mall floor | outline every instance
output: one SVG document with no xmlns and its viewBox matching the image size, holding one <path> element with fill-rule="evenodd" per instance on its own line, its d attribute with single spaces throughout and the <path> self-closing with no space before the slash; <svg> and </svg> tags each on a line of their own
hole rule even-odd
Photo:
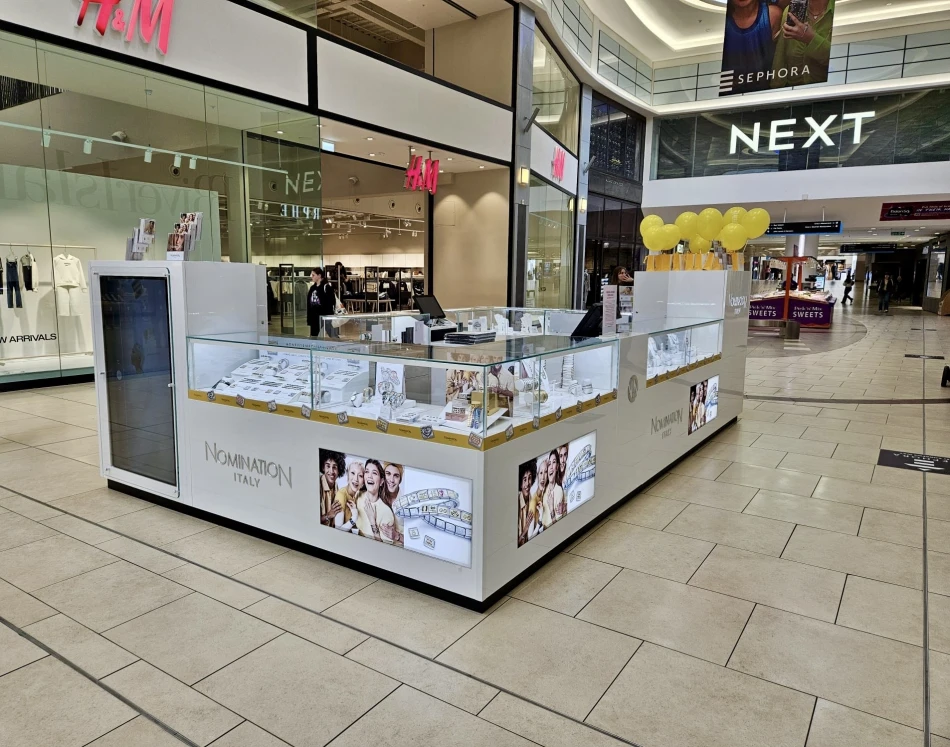
<svg viewBox="0 0 950 747">
<path fill-rule="evenodd" d="M 918 747 L 923 744 L 922 474 L 875 467 L 880 447 L 950 455 L 950 395 L 938 385 L 943 362 L 904 358 L 907 353 L 950 354 L 950 320 L 899 307 L 881 317 L 860 303 L 835 314 L 864 333 L 815 354 L 810 347 L 824 338 L 804 333 L 795 353 L 759 340 L 749 364 L 746 410 L 740 420 L 612 515 L 485 614 L 477 614 L 348 569 L 106 489 L 98 473 L 93 389 L 83 385 L 0 394 L 0 724 L 3 747 L 147 747 L 186 744 L 222 747 L 478 746 L 809 747 Z M 933 745 L 950 747 L 950 478 L 927 476 Z"/>
</svg>

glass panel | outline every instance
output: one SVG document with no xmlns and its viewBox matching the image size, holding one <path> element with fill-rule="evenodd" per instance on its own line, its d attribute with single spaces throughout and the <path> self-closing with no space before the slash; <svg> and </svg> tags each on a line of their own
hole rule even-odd
<svg viewBox="0 0 950 747">
<path fill-rule="evenodd" d="M 571 307 L 572 296 L 574 215 L 572 198 L 567 194 L 543 182 L 532 175 L 530 183 L 530 205 L 528 239 L 527 273 L 529 282 L 534 281 L 535 285 L 534 291 L 528 290 L 529 307 L 556 308 Z"/>
<path fill-rule="evenodd" d="M 578 141 L 579 105 L 580 88 L 579 83 L 540 31 L 536 30 L 535 34 L 533 68 L 533 93 L 532 106 L 542 109 L 535 122 L 553 136 L 571 152 L 576 154 Z"/>
<path fill-rule="evenodd" d="M 946 252 L 937 252 L 931 251 L 929 259 L 926 292 L 926 297 L 939 299 L 942 295 L 945 273 Z"/>
<path fill-rule="evenodd" d="M 171 485 L 177 485 L 177 475 L 170 321 L 168 301 L 168 282 L 166 278 L 147 277 L 104 276 L 100 278 L 103 324 L 105 368 L 112 466 Z"/>
</svg>

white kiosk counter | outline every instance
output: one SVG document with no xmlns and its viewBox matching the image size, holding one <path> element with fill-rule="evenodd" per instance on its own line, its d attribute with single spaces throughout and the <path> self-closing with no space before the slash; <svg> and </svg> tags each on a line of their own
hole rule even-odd
<svg viewBox="0 0 950 747">
<path fill-rule="evenodd" d="M 480 345 L 429 345 L 285 337 L 268 335 L 263 267 L 220 263 L 100 262 L 91 266 L 102 469 L 111 486 L 199 513 L 476 609 L 484 609 L 565 543 L 734 419 L 741 412 L 750 280 L 748 272 L 641 273 L 637 275 L 632 331 L 621 336 L 584 339 L 540 333 L 504 336 Z"/>
</svg>

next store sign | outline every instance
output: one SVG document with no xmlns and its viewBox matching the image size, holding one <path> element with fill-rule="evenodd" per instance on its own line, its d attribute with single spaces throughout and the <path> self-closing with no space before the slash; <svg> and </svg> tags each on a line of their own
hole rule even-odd
<svg viewBox="0 0 950 747">
<path fill-rule="evenodd" d="M 772 120 L 768 126 L 768 141 L 766 150 L 774 152 L 794 149 L 796 144 L 787 141 L 795 137 L 795 128 L 798 123 L 797 119 Z M 833 113 L 820 123 L 810 116 L 805 118 L 805 123 L 809 126 L 811 134 L 800 148 L 807 149 L 820 140 L 823 146 L 833 146 L 837 145 L 827 132 L 839 116 Z M 730 154 L 736 154 L 740 139 L 753 152 L 759 152 L 764 128 L 762 122 L 754 122 L 752 129 L 752 136 L 748 135 L 736 125 L 732 125 L 730 137 Z M 862 141 L 864 120 L 873 119 L 876 115 L 875 110 L 855 113 L 845 114 L 841 117 L 842 122 L 853 122 L 853 145 L 859 145 Z M 843 137 L 847 126 L 841 123 L 839 130 Z"/>
</svg>

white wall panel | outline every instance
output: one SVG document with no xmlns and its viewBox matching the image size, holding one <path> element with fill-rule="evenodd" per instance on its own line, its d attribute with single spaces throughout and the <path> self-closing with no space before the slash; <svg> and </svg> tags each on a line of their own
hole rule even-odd
<svg viewBox="0 0 950 747">
<path fill-rule="evenodd" d="M 320 37 L 318 41 L 318 99 L 322 112 L 344 116 L 372 126 L 382 127 L 432 142 L 510 162 L 511 158 L 512 114 L 509 110 L 486 102 Z"/>
<path fill-rule="evenodd" d="M 545 179 L 558 185 L 566 191 L 572 194 L 577 194 L 578 174 L 578 161 L 576 157 L 564 149 L 560 144 L 538 125 L 534 124 L 531 131 L 531 170 Z M 563 179 L 559 180 L 554 177 L 553 170 L 555 152 L 559 149 L 565 153 L 565 161 Z"/>
</svg>

